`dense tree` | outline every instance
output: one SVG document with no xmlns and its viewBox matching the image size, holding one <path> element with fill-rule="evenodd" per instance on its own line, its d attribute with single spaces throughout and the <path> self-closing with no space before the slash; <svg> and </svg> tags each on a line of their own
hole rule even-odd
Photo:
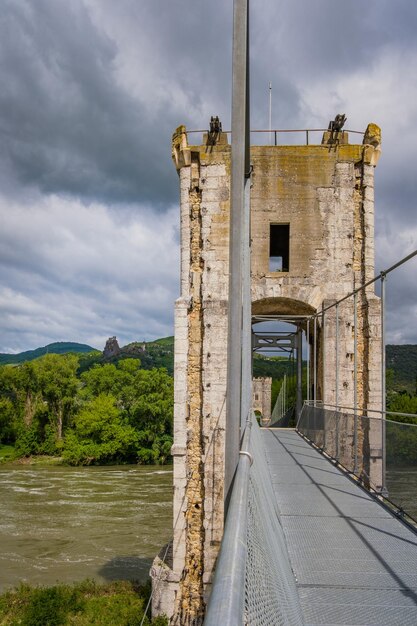
<svg viewBox="0 0 417 626">
<path fill-rule="evenodd" d="M 74 355 L 60 355 L 50 354 L 16 367 L 0 366 L 0 443 L 15 443 L 15 451 L 20 457 L 35 454 L 62 454 L 65 461 L 74 464 L 129 462 L 152 463 L 164 463 L 169 458 L 172 441 L 173 398 L 173 381 L 164 369 L 142 370 L 139 359 L 126 358 L 115 364 L 101 364 L 93 363 L 91 369 L 82 373 L 77 379 L 78 357 Z"/>
<path fill-rule="evenodd" d="M 390 393 L 387 400 L 387 410 L 397 413 L 416 414 L 415 418 L 406 416 L 394 415 L 389 416 L 392 420 L 402 422 L 413 423 L 417 424 L 417 396 L 412 396 L 405 391 L 401 393 Z"/>
<path fill-rule="evenodd" d="M 48 405 L 51 424 L 56 428 L 56 436 L 58 443 L 62 438 L 64 421 L 68 419 L 72 413 L 79 384 L 76 375 L 78 364 L 78 359 L 76 355 L 63 355 L 49 354 L 34 362 L 40 393 Z"/>
<path fill-rule="evenodd" d="M 75 465 L 82 464 L 118 462 L 129 461 L 134 462 L 136 458 L 136 446 L 138 439 L 138 434 L 133 427 L 128 424 L 117 407 L 115 398 L 107 394 L 101 394 L 87 402 L 75 417 L 73 428 L 67 430 L 63 455 L 65 461 Z"/>
</svg>

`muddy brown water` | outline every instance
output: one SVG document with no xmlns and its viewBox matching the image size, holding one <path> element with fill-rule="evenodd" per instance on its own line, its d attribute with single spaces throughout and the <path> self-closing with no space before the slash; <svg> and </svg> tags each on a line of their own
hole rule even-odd
<svg viewBox="0 0 417 626">
<path fill-rule="evenodd" d="M 22 583 L 50 585 L 60 582 L 72 582 L 90 578 L 102 582 L 120 579 L 146 580 L 153 557 L 172 536 L 172 471 L 171 467 L 125 466 L 78 468 L 25 466 L 21 467 L 2 465 L 0 469 L 0 592 Z M 387 473 L 387 481 L 390 497 L 417 519 L 417 468 L 390 468 Z"/>
<path fill-rule="evenodd" d="M 22 583 L 50 585 L 60 582 L 72 582 L 90 578 L 102 582 L 120 579 L 132 579 L 145 581 L 153 558 L 172 535 L 172 467 L 124 466 L 79 468 L 57 467 L 8 467 L 3 465 L 0 469 L 0 592 Z"/>
</svg>

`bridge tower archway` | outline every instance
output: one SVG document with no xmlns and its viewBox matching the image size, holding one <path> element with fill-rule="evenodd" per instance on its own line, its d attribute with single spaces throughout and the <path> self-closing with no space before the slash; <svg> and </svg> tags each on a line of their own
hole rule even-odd
<svg viewBox="0 0 417 626">
<path fill-rule="evenodd" d="M 258 353 L 265 357 L 280 356 L 288 359 L 285 369 L 285 398 L 280 399 L 281 403 L 280 412 L 286 415 L 283 425 L 295 424 L 300 416 L 303 400 L 321 399 L 322 384 L 318 386 L 318 391 L 314 391 L 314 382 L 318 380 L 317 371 L 322 374 L 321 361 L 322 348 L 321 343 L 320 325 L 313 325 L 313 319 L 317 312 L 310 304 L 290 298 L 282 297 L 270 298 L 252 301 L 252 312 L 253 354 Z M 272 425 L 276 419 L 276 414 L 272 414 L 272 420 L 262 421 L 262 425 Z M 279 381 L 283 385 L 284 371 Z M 305 374 L 303 365 L 307 361 Z"/>
</svg>

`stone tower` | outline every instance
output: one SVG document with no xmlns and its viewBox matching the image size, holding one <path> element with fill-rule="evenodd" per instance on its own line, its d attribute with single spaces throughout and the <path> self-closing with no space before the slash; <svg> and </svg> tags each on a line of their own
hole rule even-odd
<svg viewBox="0 0 417 626">
<path fill-rule="evenodd" d="M 261 424 L 268 424 L 271 417 L 271 390 L 272 378 L 268 377 L 263 377 L 261 378 L 253 378 L 252 383 L 252 407 L 254 411 L 258 411 L 261 415 Z"/>
<path fill-rule="evenodd" d="M 174 521 L 172 561 L 160 571 L 158 558 L 154 564 L 154 611 L 175 614 L 173 623 L 183 624 L 183 615 L 194 614 L 197 620 L 203 609 L 201 598 L 207 596 L 223 530 L 225 420 L 228 286 L 230 159 L 230 148 L 225 134 L 221 133 L 213 141 L 205 135 L 202 145 L 189 145 L 185 127 L 180 125 L 173 137 L 172 155 L 180 178 L 181 230 L 181 294 L 175 309 L 175 371 L 174 464 Z M 380 152 L 380 128 L 370 123 L 360 145 L 350 145 L 346 132 L 325 133 L 320 145 L 252 146 L 251 231 L 251 274 L 252 308 L 254 315 L 312 315 L 374 276 L 374 171 Z M 359 293 L 357 305 L 357 402 L 362 412 L 380 408 L 380 303 L 371 288 Z M 352 301 L 346 301 L 339 309 L 339 353 L 340 357 L 339 406 L 353 406 L 353 358 Z M 319 350 L 317 368 L 317 397 L 330 405 L 335 403 L 335 340 L 332 308 L 329 312 L 325 348 L 321 344 L 319 323 Z M 371 466 L 368 470 L 378 480 L 381 452 L 378 437 L 366 441 L 371 450 Z"/>
</svg>

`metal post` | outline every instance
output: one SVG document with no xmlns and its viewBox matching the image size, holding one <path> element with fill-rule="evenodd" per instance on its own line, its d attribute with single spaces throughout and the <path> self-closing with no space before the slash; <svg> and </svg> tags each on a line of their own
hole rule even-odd
<svg viewBox="0 0 417 626">
<path fill-rule="evenodd" d="M 302 407 L 302 332 L 301 327 L 298 327 L 297 334 L 297 372 L 296 395 L 296 423 L 300 419 Z"/>
<path fill-rule="evenodd" d="M 284 374 L 284 388 L 283 401 L 283 405 L 284 415 L 286 412 L 286 378 L 286 374 Z"/>
<path fill-rule="evenodd" d="M 277 131 L 274 131 L 274 145 L 277 146 Z"/>
<path fill-rule="evenodd" d="M 323 449 L 326 450 L 327 440 L 326 434 L 327 434 L 326 412 L 325 405 L 326 398 L 325 391 L 326 374 L 325 367 L 326 338 L 325 333 L 325 322 L 324 301 L 322 304 L 322 330 L 321 345 L 322 367 L 322 391 L 323 413 Z"/>
<path fill-rule="evenodd" d="M 252 400 L 252 351 L 251 347 L 252 341 L 251 330 L 251 280 L 250 257 L 250 177 L 245 180 L 245 207 L 243 223 L 242 250 L 242 292 L 243 304 L 242 337 L 241 343 L 242 349 L 242 401 L 240 424 L 242 433 L 249 417 Z"/>
<path fill-rule="evenodd" d="M 381 491 L 384 496 L 388 496 L 388 493 L 386 483 L 386 358 L 385 335 L 385 317 L 386 287 L 386 275 L 381 272 L 381 400 L 382 422 L 382 482 Z"/>
<path fill-rule="evenodd" d="M 339 457 L 339 418 L 338 411 L 339 397 L 338 393 L 339 379 L 339 315 L 338 304 L 336 304 L 336 311 L 335 334 L 335 397 L 335 406 L 336 404 L 335 419 L 336 422 L 335 427 L 335 435 L 336 439 L 335 452 L 335 458 L 338 459 Z"/>
<path fill-rule="evenodd" d="M 339 354 L 338 356 L 339 348 L 339 319 L 338 304 L 336 304 L 336 311 L 335 334 L 335 391 L 335 400 L 336 410 L 338 410 L 338 396 L 339 374 Z"/>
<path fill-rule="evenodd" d="M 356 475 L 358 471 L 358 439 L 357 406 L 357 295 L 355 292 L 353 296 L 354 316 L 354 438 L 353 442 L 354 446 L 354 474 Z"/>
<path fill-rule="evenodd" d="M 307 402 L 309 402 L 310 398 L 310 335 L 309 331 L 310 319 L 307 319 L 306 340 L 306 352 L 307 368 L 306 375 L 307 381 L 306 379 L 307 395 Z"/>
<path fill-rule="evenodd" d="M 270 141 L 271 146 L 272 144 L 272 84 L 273 83 L 269 82 L 269 121 Z"/>
<path fill-rule="evenodd" d="M 325 344 L 326 340 L 325 333 L 325 322 L 324 301 L 322 304 L 322 339 L 321 343 L 322 349 L 322 400 L 324 405 L 326 400 L 325 391 L 325 352 L 326 348 Z"/>
<path fill-rule="evenodd" d="M 306 144 L 308 147 L 309 143 L 309 132 L 310 131 L 306 130 Z"/>
<path fill-rule="evenodd" d="M 232 110 L 231 180 L 231 195 L 230 218 L 228 315 L 228 338 L 226 420 L 225 479 L 224 494 L 227 499 L 239 457 L 239 431 L 241 410 L 242 336 L 242 261 L 241 257 L 242 233 L 245 198 L 244 190 L 246 155 L 249 144 L 247 134 L 247 72 L 248 0 L 234 0 L 233 45 Z"/>
<path fill-rule="evenodd" d="M 313 398 L 314 406 L 316 405 L 317 395 L 317 318 L 315 315 L 314 320 L 314 332 L 313 355 Z"/>
</svg>

